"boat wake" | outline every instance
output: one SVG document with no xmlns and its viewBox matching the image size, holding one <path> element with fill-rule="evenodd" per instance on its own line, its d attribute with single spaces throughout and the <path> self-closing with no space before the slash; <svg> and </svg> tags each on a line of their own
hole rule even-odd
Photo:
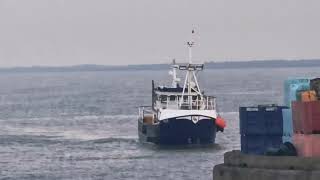
<svg viewBox="0 0 320 180">
<path fill-rule="evenodd" d="M 92 140 L 86 141 L 88 142 L 97 143 L 95 144 L 111 143 L 130 143 L 134 144 L 139 142 L 138 141 L 137 137 L 111 137 L 109 138 L 104 138 Z"/>
</svg>

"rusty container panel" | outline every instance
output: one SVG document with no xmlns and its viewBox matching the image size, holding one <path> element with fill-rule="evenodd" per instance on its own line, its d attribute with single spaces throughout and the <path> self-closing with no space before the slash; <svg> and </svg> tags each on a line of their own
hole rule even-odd
<svg viewBox="0 0 320 180">
<path fill-rule="evenodd" d="M 294 133 L 302 133 L 302 117 L 300 117 L 301 115 L 302 114 L 300 108 L 301 110 L 301 105 L 302 103 L 297 101 L 293 101 L 292 104 L 292 113 L 293 129 Z"/>
<path fill-rule="evenodd" d="M 293 137 L 293 143 L 297 151 L 298 155 L 298 156 L 305 157 L 320 157 L 320 134 L 307 134 L 309 135 L 303 134 L 294 134 Z"/>
<path fill-rule="evenodd" d="M 320 134 L 320 101 L 315 101 L 305 102 L 293 101 L 292 104 L 293 125 L 293 128 L 295 133 L 309 134 Z"/>
</svg>

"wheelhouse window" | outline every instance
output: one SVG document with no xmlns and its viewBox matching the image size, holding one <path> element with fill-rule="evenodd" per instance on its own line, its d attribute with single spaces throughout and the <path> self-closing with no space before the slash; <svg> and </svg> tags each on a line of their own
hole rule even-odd
<svg viewBox="0 0 320 180">
<path fill-rule="evenodd" d="M 160 95 L 160 99 L 161 103 L 165 103 L 167 100 L 167 96 L 163 95 Z"/>
</svg>

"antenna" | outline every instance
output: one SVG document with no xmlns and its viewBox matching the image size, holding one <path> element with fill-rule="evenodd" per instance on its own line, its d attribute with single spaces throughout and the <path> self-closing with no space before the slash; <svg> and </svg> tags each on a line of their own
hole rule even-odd
<svg viewBox="0 0 320 180">
<path fill-rule="evenodd" d="M 191 40 L 192 41 L 188 41 L 187 44 L 189 48 L 189 64 L 193 63 L 192 62 L 192 48 L 194 44 L 194 39 L 193 41 L 194 38 L 193 37 L 195 33 L 194 28 L 191 33 L 192 33 Z"/>
</svg>

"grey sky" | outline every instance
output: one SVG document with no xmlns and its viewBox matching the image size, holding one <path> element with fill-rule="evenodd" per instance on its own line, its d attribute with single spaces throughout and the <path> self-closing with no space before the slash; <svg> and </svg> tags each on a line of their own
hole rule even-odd
<svg viewBox="0 0 320 180">
<path fill-rule="evenodd" d="M 194 51 L 194 57 L 203 61 L 214 60 L 243 60 L 284 58 L 282 59 L 320 58 L 320 22 L 320 0 L 314 0 L 161 0 L 25 0 L 0 0 L 0 67 L 18 66 L 47 65 L 100 64 L 130 64 L 170 62 L 171 58 L 184 59 L 187 55 L 187 50 L 185 42 L 189 39 L 192 27 L 196 29 L 197 34 L 196 38 L 197 46 Z"/>
</svg>

